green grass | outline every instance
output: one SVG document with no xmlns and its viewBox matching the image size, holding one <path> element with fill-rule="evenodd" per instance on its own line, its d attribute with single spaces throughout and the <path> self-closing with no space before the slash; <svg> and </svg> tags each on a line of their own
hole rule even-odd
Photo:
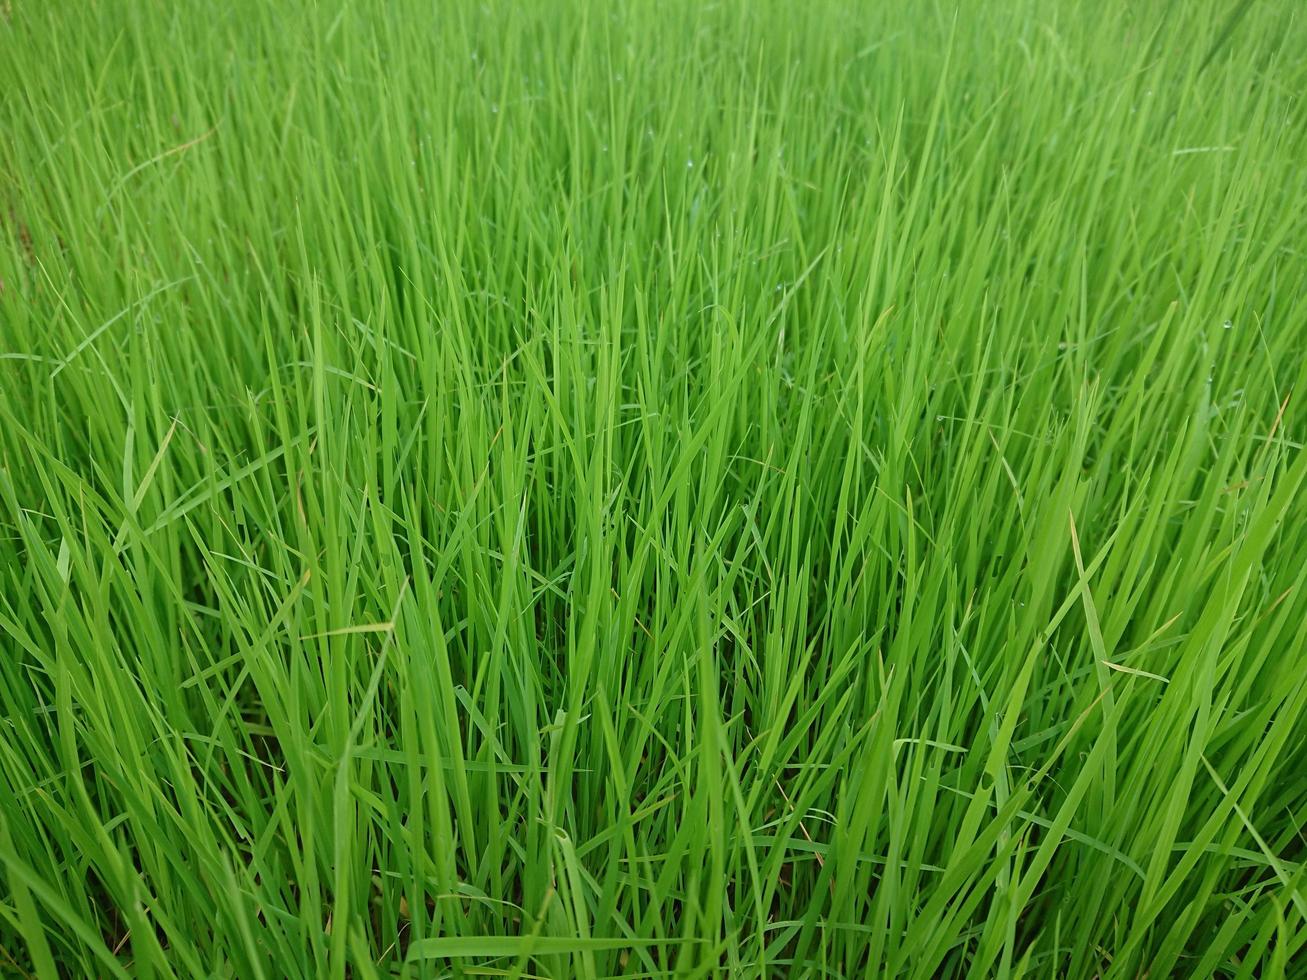
<svg viewBox="0 0 1307 980">
<path fill-rule="evenodd" d="M 0 3 L 0 975 L 17 977 L 760 976 L 1301 978 L 1307 975 L 1307 591 L 1307 25 L 1292 2 L 723 3 L 137 2 Z"/>
</svg>

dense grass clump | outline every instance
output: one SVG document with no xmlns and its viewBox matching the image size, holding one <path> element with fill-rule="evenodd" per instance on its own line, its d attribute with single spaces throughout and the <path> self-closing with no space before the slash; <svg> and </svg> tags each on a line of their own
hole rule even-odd
<svg viewBox="0 0 1307 980">
<path fill-rule="evenodd" d="M 1290 2 L 700 3 L 162 2 L 0 3 L 0 975 L 20 977 L 769 977 L 1307 977 L 1307 487 L 1307 27 Z"/>
</svg>

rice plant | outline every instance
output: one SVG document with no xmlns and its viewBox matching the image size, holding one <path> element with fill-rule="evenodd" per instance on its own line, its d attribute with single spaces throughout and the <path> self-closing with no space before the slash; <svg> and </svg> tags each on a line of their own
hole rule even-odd
<svg viewBox="0 0 1307 980">
<path fill-rule="evenodd" d="M 840 977 L 1307 977 L 1307 147 L 1307 26 L 1292 2 L 713 2 L 193 0 L 0 3 L 0 975 L 31 978 Z"/>
</svg>

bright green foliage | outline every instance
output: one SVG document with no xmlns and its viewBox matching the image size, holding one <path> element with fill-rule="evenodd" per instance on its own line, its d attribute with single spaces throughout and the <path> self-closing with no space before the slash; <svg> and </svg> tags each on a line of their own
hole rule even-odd
<svg viewBox="0 0 1307 980">
<path fill-rule="evenodd" d="M 5 0 L 0 28 L 0 974 L 22 977 L 764 976 L 1283 978 L 1307 976 L 1307 178 L 1307 33 L 1300 4 L 1273 0 L 863 4 L 845 0 L 569 2 Z"/>
</svg>

